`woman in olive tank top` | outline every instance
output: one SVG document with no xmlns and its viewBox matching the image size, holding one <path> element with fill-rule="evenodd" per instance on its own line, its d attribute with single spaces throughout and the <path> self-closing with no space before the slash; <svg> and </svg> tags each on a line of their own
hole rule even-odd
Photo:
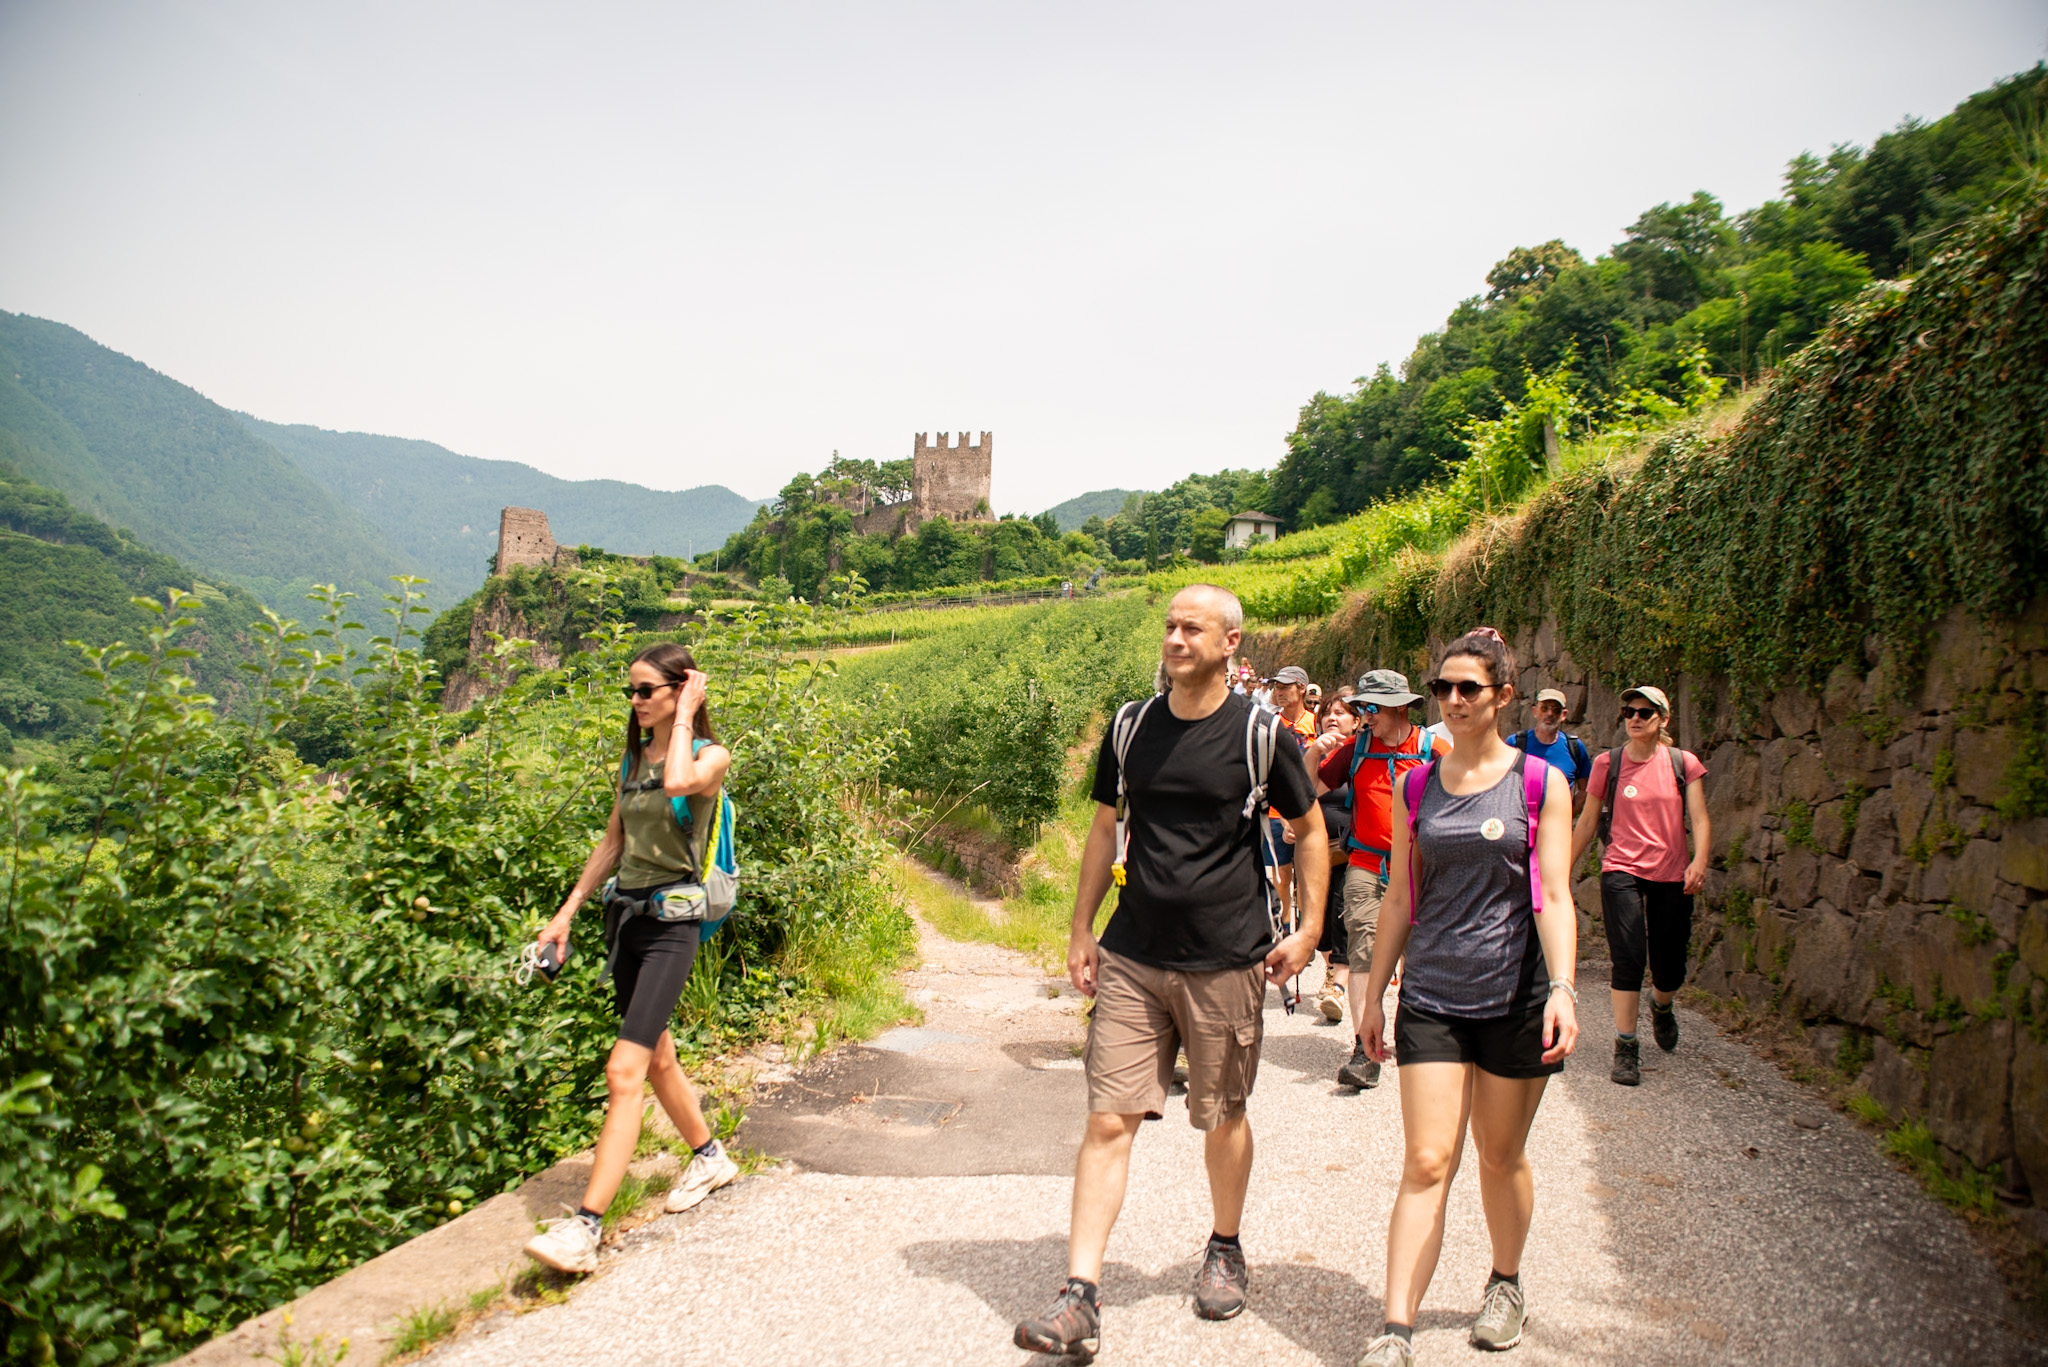
<svg viewBox="0 0 2048 1367">
<path fill-rule="evenodd" d="M 670 1212 L 688 1209 L 739 1174 L 713 1135 L 679 1063 L 668 1025 L 694 963 L 702 922 L 667 918 L 688 899 L 665 900 L 668 890 L 701 885 L 706 837 L 733 756 L 716 740 L 706 700 L 706 679 L 686 647 L 666 642 L 641 651 L 631 662 L 624 690 L 631 706 L 617 796 L 607 826 L 571 892 L 537 939 L 542 949 L 552 945 L 558 962 L 567 957 L 571 919 L 616 869 L 606 915 L 612 946 L 611 969 L 620 1030 L 605 1069 L 610 1100 L 581 1207 L 575 1216 L 553 1222 L 525 1246 L 529 1256 L 561 1272 L 594 1272 L 604 1213 L 614 1198 L 636 1147 L 641 1129 L 643 1085 L 648 1085 L 694 1155 L 665 1202 Z M 681 821 L 673 800 L 683 798 L 690 821 Z"/>
<path fill-rule="evenodd" d="M 1481 627 L 1450 644 L 1430 686 L 1455 741 L 1451 752 L 1394 789 L 1393 852 L 1369 980 L 1364 987 L 1362 1040 L 1374 1061 L 1386 1058 L 1384 996 L 1396 964 L 1406 954 L 1394 1040 L 1405 1142 L 1404 1165 L 1388 1233 L 1385 1331 L 1368 1345 L 1360 1367 L 1411 1367 L 1413 1326 L 1441 1249 L 1449 1193 L 1469 1124 L 1477 1152 L 1494 1267 L 1470 1335 L 1480 1348 L 1507 1349 L 1520 1342 L 1526 1315 L 1520 1269 L 1535 1198 L 1525 1142 L 1547 1082 L 1576 1044 L 1576 917 L 1568 885 L 1572 797 L 1563 776 L 1501 740 L 1497 720 L 1514 697 L 1515 660 L 1499 633 Z M 1532 886 L 1530 812 L 1533 791 L 1538 815 Z M 1410 795 L 1417 811 L 1411 842 Z"/>
</svg>

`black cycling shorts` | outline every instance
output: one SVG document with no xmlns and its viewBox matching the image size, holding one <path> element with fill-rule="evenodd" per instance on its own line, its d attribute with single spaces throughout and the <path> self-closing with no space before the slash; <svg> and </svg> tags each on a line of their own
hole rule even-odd
<svg viewBox="0 0 2048 1367">
<path fill-rule="evenodd" d="M 1424 1063 L 1468 1063 L 1498 1077 L 1524 1079 L 1548 1076 L 1563 1071 L 1564 1061 L 1543 1062 L 1543 1004 L 1496 1018 L 1467 1019 L 1426 1011 L 1403 999 L 1399 1002 L 1394 1034 L 1396 1063 L 1401 1066 Z"/>
<path fill-rule="evenodd" d="M 659 921 L 645 915 L 627 919 L 619 928 L 613 971 L 616 1009 L 621 1021 L 619 1038 L 653 1050 L 667 1027 L 693 968 L 702 926 L 696 921 Z"/>
<path fill-rule="evenodd" d="M 1348 965 L 1348 936 L 1343 916 L 1343 899 L 1345 882 L 1349 869 L 1348 862 L 1332 865 L 1329 875 L 1321 932 L 1317 949 L 1326 954 L 1331 965 Z"/>
</svg>

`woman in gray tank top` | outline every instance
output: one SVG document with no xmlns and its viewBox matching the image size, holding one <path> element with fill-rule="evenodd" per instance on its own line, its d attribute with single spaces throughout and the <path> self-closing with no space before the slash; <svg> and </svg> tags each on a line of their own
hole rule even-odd
<svg viewBox="0 0 2048 1367">
<path fill-rule="evenodd" d="M 1482 1164 L 1480 1179 L 1494 1263 L 1471 1334 L 1477 1347 L 1505 1350 L 1520 1342 L 1526 1315 L 1520 1267 L 1534 1202 L 1526 1139 L 1547 1082 L 1576 1044 L 1576 917 L 1567 885 L 1572 813 L 1569 787 L 1560 774 L 1501 740 L 1497 722 L 1514 699 L 1515 658 L 1498 633 L 1483 626 L 1450 644 L 1430 685 L 1454 740 L 1452 752 L 1394 788 L 1393 856 L 1369 979 L 1364 988 L 1363 1041 L 1373 1060 L 1386 1058 L 1384 994 L 1405 953 L 1394 1042 L 1406 1143 L 1403 1172 L 1389 1227 L 1385 1331 L 1368 1345 L 1360 1367 L 1411 1367 L 1412 1329 L 1442 1244 L 1447 1200 L 1469 1124 Z M 1539 812 L 1533 851 L 1530 839 L 1531 789 Z M 1409 793 L 1417 793 L 1411 843 Z"/>
</svg>

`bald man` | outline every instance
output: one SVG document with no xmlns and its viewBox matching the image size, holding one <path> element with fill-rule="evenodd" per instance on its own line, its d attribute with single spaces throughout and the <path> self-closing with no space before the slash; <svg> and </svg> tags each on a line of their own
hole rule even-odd
<svg viewBox="0 0 2048 1367">
<path fill-rule="evenodd" d="M 1322 820 L 1310 775 L 1295 746 L 1276 733 L 1280 718 L 1230 689 L 1225 666 L 1242 639 L 1242 608 L 1234 595 L 1212 585 L 1183 588 L 1169 606 L 1161 655 L 1161 694 L 1120 708 L 1100 747 L 1094 789 L 1097 808 L 1081 864 L 1067 960 L 1073 986 L 1096 999 L 1084 1059 L 1090 1109 L 1076 1164 L 1067 1281 L 1045 1315 L 1018 1324 L 1014 1342 L 1027 1350 L 1065 1355 L 1098 1351 L 1101 1262 L 1125 1192 L 1131 1144 L 1143 1120 L 1162 1115 L 1178 1049 L 1188 1055 L 1188 1120 L 1203 1133 L 1214 1224 L 1195 1287 L 1196 1314 L 1207 1319 L 1231 1319 L 1247 1304 L 1248 1269 L 1238 1235 L 1254 1148 L 1245 1105 L 1257 1073 L 1266 984 L 1283 982 L 1307 964 L 1319 939 L 1327 866 L 1312 860 L 1299 872 L 1303 922 L 1284 937 L 1271 884 L 1260 864 L 1264 804 L 1272 805 L 1305 849 L 1323 848 Z M 1247 739 L 1275 744 L 1263 794 L 1247 758 Z M 1096 912 L 1113 882 L 1121 887 L 1117 906 L 1099 942 L 1093 933 Z M 1125 812 L 1125 839 L 1118 841 L 1118 806 Z"/>
</svg>

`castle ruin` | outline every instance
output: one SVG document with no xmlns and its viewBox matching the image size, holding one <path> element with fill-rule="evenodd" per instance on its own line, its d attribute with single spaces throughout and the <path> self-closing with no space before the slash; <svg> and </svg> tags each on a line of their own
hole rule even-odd
<svg viewBox="0 0 2048 1367">
<path fill-rule="evenodd" d="M 552 535 L 547 515 L 541 510 L 506 506 L 502 511 L 495 572 L 501 575 L 520 565 L 547 566 L 575 563 L 575 550 L 558 546 Z"/>
<path fill-rule="evenodd" d="M 938 433 L 936 443 L 927 443 L 927 434 L 919 433 L 914 438 L 912 493 L 913 520 L 918 523 L 941 515 L 954 521 L 991 520 L 992 432 L 981 432 L 979 444 L 969 445 L 968 433 L 963 431 L 952 445 L 948 444 L 949 433 Z"/>
</svg>

